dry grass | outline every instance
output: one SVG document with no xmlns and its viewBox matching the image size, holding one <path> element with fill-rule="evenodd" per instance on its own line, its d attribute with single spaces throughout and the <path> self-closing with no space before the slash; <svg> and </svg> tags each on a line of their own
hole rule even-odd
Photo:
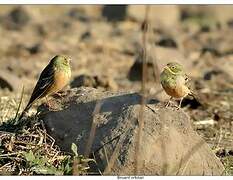
<svg viewBox="0 0 233 180">
<path fill-rule="evenodd" d="M 38 174 L 51 174 L 62 175 L 62 169 L 56 169 L 65 159 L 67 157 L 60 152 L 58 147 L 54 145 L 54 140 L 46 132 L 41 123 L 38 123 L 33 126 L 28 128 L 24 128 L 19 132 L 10 133 L 5 131 L 1 131 L 1 148 L 0 159 L 1 157 L 0 164 L 1 174 L 8 174 L 6 173 L 21 175 L 31 175 L 35 173 Z"/>
<path fill-rule="evenodd" d="M 142 133 L 144 125 L 144 110 L 146 102 L 146 90 L 147 72 L 147 44 L 146 46 L 147 40 L 147 36 L 148 24 L 149 6 L 146 6 L 145 16 L 144 21 L 142 25 L 142 29 L 143 31 L 142 36 L 143 52 L 143 56 L 142 60 L 143 62 L 142 73 L 141 92 L 142 98 L 141 102 L 141 106 L 139 114 L 139 128 L 137 136 L 137 142 L 135 152 L 135 166 L 134 173 L 135 175 L 139 173 L 140 172 L 138 172 L 141 166 L 142 159 L 140 159 L 140 146 L 142 138 Z"/>
<path fill-rule="evenodd" d="M 93 112 L 93 119 L 90 133 L 87 143 L 84 155 L 86 156 L 84 157 L 88 157 L 91 151 L 91 149 L 93 142 L 95 134 L 96 128 L 96 115 L 99 114 L 100 109 L 103 102 L 99 101 L 97 101 L 95 108 Z"/>
<path fill-rule="evenodd" d="M 15 113 L 17 109 L 16 108 L 18 103 L 17 103 L 19 100 L 15 98 L 11 98 L 7 96 L 2 96 L 4 97 L 0 97 L 0 123 L 3 122 L 7 121 L 9 119 L 13 118 Z"/>
<path fill-rule="evenodd" d="M 233 174 L 233 156 L 228 154 L 228 155 L 224 157 L 221 159 L 224 165 L 225 169 L 225 171 L 223 175 L 228 175 L 232 176 Z"/>
<path fill-rule="evenodd" d="M 42 121 L 39 120 L 39 116 L 37 115 L 18 121 L 16 117 L 18 111 L 22 100 L 22 95 L 21 100 L 17 100 L 9 97 L 1 97 L 0 99 L 1 115 L 0 119 L 2 123 L 0 127 L 0 174 L 3 175 L 69 175 L 73 174 L 80 175 L 87 174 L 89 169 L 88 162 L 94 160 L 90 159 L 87 159 L 77 153 L 77 146 L 75 149 L 75 145 L 72 145 L 72 153 L 60 151 L 59 147 L 55 144 L 55 140 L 49 135 L 47 133 Z"/>
</svg>

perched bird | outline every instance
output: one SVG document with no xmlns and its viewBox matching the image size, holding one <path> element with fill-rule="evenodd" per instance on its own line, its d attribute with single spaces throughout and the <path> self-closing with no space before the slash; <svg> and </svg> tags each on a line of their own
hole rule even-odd
<svg viewBox="0 0 233 180">
<path fill-rule="evenodd" d="M 36 85 L 33 91 L 29 101 L 19 118 L 20 120 L 36 100 L 56 93 L 65 87 L 68 83 L 70 79 L 71 75 L 70 58 L 61 55 L 57 55 L 52 59 L 51 59 L 49 63 L 44 69 L 41 73 Z"/>
<path fill-rule="evenodd" d="M 160 80 L 163 88 L 168 95 L 171 96 L 171 97 L 167 104 L 165 105 L 168 106 L 169 104 L 171 99 L 174 98 L 180 99 L 179 107 L 180 109 L 183 98 L 189 95 L 190 95 L 194 97 L 194 95 L 190 89 L 188 88 L 187 83 L 189 80 L 188 76 L 186 75 L 182 66 L 178 63 L 174 62 L 169 62 L 164 68 L 164 69 L 160 75 Z"/>
</svg>

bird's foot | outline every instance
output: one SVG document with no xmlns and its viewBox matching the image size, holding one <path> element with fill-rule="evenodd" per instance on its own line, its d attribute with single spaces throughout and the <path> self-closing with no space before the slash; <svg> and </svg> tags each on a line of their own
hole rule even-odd
<svg viewBox="0 0 233 180">
<path fill-rule="evenodd" d="M 63 99 L 64 99 L 65 93 L 66 92 L 57 92 L 53 95 L 56 99 L 56 97 Z"/>
<path fill-rule="evenodd" d="M 173 104 L 169 106 L 171 106 L 175 108 L 177 109 L 175 110 L 179 110 L 180 108 L 180 106 L 174 103 L 171 103 Z"/>
<path fill-rule="evenodd" d="M 166 109 L 169 105 L 170 107 L 170 101 L 167 101 L 165 104 Z"/>
<path fill-rule="evenodd" d="M 56 106 L 56 102 L 52 100 L 50 100 L 46 102 L 46 104 L 48 108 L 49 111 L 53 111 L 57 110 Z"/>
<path fill-rule="evenodd" d="M 179 104 L 179 106 L 175 104 L 170 102 L 170 100 L 166 102 L 165 105 L 166 109 L 168 107 L 174 107 L 178 110 L 181 108 Z"/>
<path fill-rule="evenodd" d="M 181 103 L 182 105 L 183 98 L 182 98 L 179 103 L 179 106 L 177 106 L 177 110 L 179 110 L 181 107 Z"/>
<path fill-rule="evenodd" d="M 165 104 L 166 109 L 168 106 L 170 106 L 171 102 L 169 102 L 173 99 L 172 98 L 171 96 L 170 98 Z"/>
</svg>

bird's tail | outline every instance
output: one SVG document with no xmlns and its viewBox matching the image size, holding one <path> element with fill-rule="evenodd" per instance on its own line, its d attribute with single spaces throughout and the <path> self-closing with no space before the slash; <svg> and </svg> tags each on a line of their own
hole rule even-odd
<svg viewBox="0 0 233 180">
<path fill-rule="evenodd" d="M 203 102 L 197 94 L 192 91 L 188 94 L 188 95 L 193 97 L 196 101 L 202 105 L 203 105 Z"/>
<path fill-rule="evenodd" d="M 195 93 L 192 91 L 190 91 L 190 93 L 188 95 L 193 97 L 194 99 L 198 100 L 199 98 L 196 93 Z"/>
</svg>

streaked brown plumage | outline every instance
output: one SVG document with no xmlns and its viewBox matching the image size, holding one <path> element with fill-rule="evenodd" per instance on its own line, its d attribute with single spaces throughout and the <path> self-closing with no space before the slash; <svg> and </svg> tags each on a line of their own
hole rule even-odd
<svg viewBox="0 0 233 180">
<path fill-rule="evenodd" d="M 69 81 L 71 76 L 70 59 L 66 57 L 61 55 L 56 55 L 45 68 L 40 75 L 39 79 L 33 91 L 30 99 L 27 105 L 19 118 L 20 119 L 23 117 L 24 113 L 28 111 L 28 110 L 36 100 L 47 96 L 55 93 L 59 91 L 67 85 Z"/>
</svg>

